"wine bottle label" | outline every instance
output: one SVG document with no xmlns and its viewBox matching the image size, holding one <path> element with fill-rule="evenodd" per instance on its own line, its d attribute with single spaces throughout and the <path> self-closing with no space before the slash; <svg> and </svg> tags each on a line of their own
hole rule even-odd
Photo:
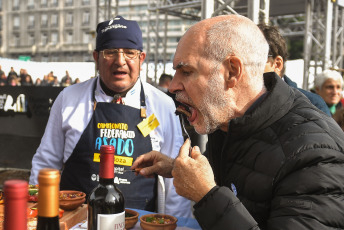
<svg viewBox="0 0 344 230">
<path fill-rule="evenodd" d="M 125 228 L 125 212 L 123 211 L 122 213 L 112 214 L 98 214 L 97 217 L 97 229 L 100 230 L 124 230 Z"/>
</svg>

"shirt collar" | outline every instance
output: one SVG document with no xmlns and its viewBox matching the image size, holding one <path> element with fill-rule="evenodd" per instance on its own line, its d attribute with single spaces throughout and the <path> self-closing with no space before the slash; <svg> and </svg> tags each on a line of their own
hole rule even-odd
<svg viewBox="0 0 344 230">
<path fill-rule="evenodd" d="M 141 83 L 141 79 L 138 79 L 134 85 L 127 93 L 122 99 L 126 105 L 135 105 L 136 107 L 137 102 L 139 106 L 140 100 Z M 100 78 L 98 74 L 97 85 L 95 95 L 100 97 L 103 98 L 104 101 L 109 102 L 112 100 L 112 97 L 107 95 L 106 94 L 103 90 L 100 84 Z"/>
</svg>

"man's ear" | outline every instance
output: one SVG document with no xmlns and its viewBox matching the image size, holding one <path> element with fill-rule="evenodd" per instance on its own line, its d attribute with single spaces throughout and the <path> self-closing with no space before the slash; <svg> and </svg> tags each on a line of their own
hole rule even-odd
<svg viewBox="0 0 344 230">
<path fill-rule="evenodd" d="M 225 61 L 225 67 L 226 65 L 225 71 L 226 69 L 225 80 L 226 85 L 228 88 L 232 88 L 235 87 L 238 82 L 241 78 L 243 73 L 243 63 L 241 59 L 235 56 L 229 56 Z"/>
<path fill-rule="evenodd" d="M 142 70 L 142 65 L 145 59 L 146 55 L 146 53 L 145 52 L 141 52 L 140 57 L 139 55 L 140 63 L 140 70 Z"/>
<path fill-rule="evenodd" d="M 274 72 L 275 72 L 281 77 L 282 77 L 281 74 L 282 71 L 284 66 L 283 58 L 279 55 L 275 57 L 273 63 Z"/>
<path fill-rule="evenodd" d="M 98 64 L 99 52 L 97 51 L 93 51 L 93 56 L 95 63 L 96 70 L 100 69 L 98 68 Z"/>
</svg>

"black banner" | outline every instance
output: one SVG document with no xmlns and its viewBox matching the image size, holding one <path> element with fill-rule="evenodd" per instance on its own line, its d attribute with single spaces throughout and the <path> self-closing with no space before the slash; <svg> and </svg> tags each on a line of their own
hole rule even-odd
<svg viewBox="0 0 344 230">
<path fill-rule="evenodd" d="M 48 120 L 51 107 L 54 101 L 63 88 L 64 87 L 54 87 L 48 86 L 44 87 L 28 86 L 15 87 L 11 86 L 1 86 L 0 89 L 0 158 L 0 167 L 30 169 L 32 157 L 39 145 L 45 129 L 46 124 Z"/>
</svg>

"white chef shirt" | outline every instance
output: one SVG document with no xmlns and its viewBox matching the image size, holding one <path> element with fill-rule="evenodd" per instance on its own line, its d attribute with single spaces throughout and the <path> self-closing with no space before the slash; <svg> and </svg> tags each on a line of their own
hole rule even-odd
<svg viewBox="0 0 344 230">
<path fill-rule="evenodd" d="M 92 117 L 94 105 L 93 92 L 95 81 L 97 85 L 94 93 L 97 102 L 110 102 L 113 98 L 105 94 L 100 85 L 99 77 L 81 83 L 75 84 L 65 88 L 57 97 L 51 109 L 49 119 L 43 136 L 40 144 L 33 158 L 30 180 L 30 184 L 37 184 L 39 170 L 47 167 L 62 170 L 64 164 L 71 155 L 83 132 Z M 150 133 L 151 140 L 153 149 L 174 158 L 178 155 L 180 147 L 183 143 L 183 138 L 179 119 L 175 114 L 175 106 L 173 100 L 167 95 L 146 82 L 142 82 L 145 95 L 147 117 L 154 113 L 160 124 L 157 128 Z M 161 178 L 160 176 L 158 190 L 158 212 L 184 217 L 192 217 L 190 201 L 176 194 L 172 178 Z M 133 88 L 129 90 L 123 100 L 125 105 L 140 109 L 140 100 L 141 82 L 139 78 Z"/>
</svg>

